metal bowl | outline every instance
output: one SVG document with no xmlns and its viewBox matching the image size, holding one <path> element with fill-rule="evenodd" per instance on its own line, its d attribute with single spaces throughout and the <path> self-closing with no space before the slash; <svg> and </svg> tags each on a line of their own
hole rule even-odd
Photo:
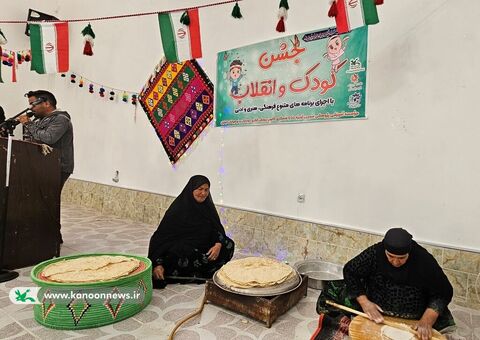
<svg viewBox="0 0 480 340">
<path fill-rule="evenodd" d="M 324 281 L 340 280 L 343 279 L 343 266 L 336 264 L 323 261 L 315 259 L 305 260 L 295 263 L 294 267 L 300 274 L 304 274 L 308 276 L 308 287 L 315 289 L 323 289 L 324 285 Z"/>
</svg>

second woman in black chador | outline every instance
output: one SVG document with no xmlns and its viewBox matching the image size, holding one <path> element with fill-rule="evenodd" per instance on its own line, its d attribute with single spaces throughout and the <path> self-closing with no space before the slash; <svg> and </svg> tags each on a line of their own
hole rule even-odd
<svg viewBox="0 0 480 340">
<path fill-rule="evenodd" d="M 149 246 L 148 256 L 153 266 L 153 282 L 154 288 L 163 288 L 168 282 L 177 282 L 186 283 L 195 281 L 195 278 L 211 278 L 218 269 L 232 258 L 234 251 L 234 242 L 226 235 L 210 194 L 210 183 L 207 177 L 200 175 L 196 175 L 191 178 L 181 193 L 173 202 L 166 212 L 157 229 L 151 238 Z"/>
</svg>

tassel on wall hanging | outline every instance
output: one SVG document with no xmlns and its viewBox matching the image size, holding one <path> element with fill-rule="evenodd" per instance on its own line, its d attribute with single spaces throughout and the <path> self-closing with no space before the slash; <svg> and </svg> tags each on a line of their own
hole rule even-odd
<svg viewBox="0 0 480 340">
<path fill-rule="evenodd" d="M 239 19 L 243 17 L 241 13 L 241 11 L 237 1 L 235 4 L 231 14 L 232 16 L 233 17 Z"/>
<path fill-rule="evenodd" d="M 289 9 L 288 1 L 286 0 L 281 0 L 279 5 L 278 16 L 279 20 L 276 27 L 276 31 L 279 32 L 285 32 L 285 22 L 287 18 L 287 13 Z"/>
<path fill-rule="evenodd" d="M 81 33 L 84 37 L 85 42 L 84 43 L 83 55 L 92 56 L 93 54 L 93 50 L 95 35 L 91 27 L 90 22 L 81 32 Z"/>
<path fill-rule="evenodd" d="M 185 11 L 182 15 L 180 19 L 180 22 L 185 25 L 188 26 L 190 25 L 190 18 L 188 12 L 189 11 Z"/>
</svg>

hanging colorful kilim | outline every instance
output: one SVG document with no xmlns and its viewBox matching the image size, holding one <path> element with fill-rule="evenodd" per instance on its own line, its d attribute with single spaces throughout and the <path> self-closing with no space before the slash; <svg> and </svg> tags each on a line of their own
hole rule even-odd
<svg viewBox="0 0 480 340">
<path fill-rule="evenodd" d="M 139 100 L 162 143 L 172 164 L 175 163 L 185 152 L 213 118 L 213 85 L 205 73 L 194 59 L 180 63 L 170 63 L 162 61 L 140 93 Z"/>
</svg>

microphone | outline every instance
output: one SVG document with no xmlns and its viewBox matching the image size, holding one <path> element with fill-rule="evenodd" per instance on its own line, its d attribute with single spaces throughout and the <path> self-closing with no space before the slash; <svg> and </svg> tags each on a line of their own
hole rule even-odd
<svg viewBox="0 0 480 340">
<path fill-rule="evenodd" d="M 35 113 L 31 110 L 27 111 L 26 115 L 30 118 L 33 116 L 34 116 Z"/>
</svg>

